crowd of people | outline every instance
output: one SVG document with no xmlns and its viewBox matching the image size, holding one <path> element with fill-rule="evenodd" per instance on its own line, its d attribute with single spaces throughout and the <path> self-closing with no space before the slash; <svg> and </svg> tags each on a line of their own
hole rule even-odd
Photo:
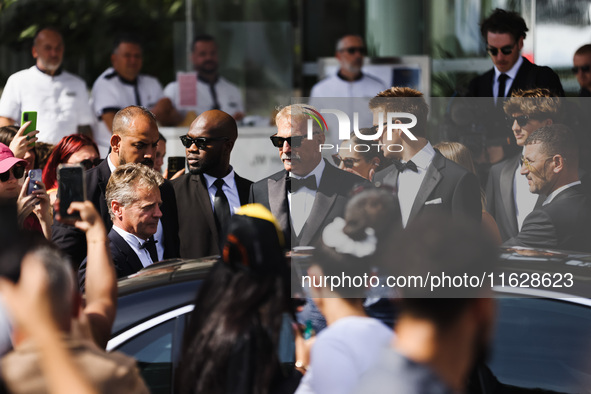
<svg viewBox="0 0 591 394">
<path fill-rule="evenodd" d="M 142 43 L 132 36 L 119 37 L 113 48 L 112 65 L 96 80 L 89 105 L 83 81 L 60 68 L 64 49 L 61 33 L 50 27 L 38 31 L 33 48 L 36 65 L 10 77 L 0 101 L 0 118 L 10 124 L 0 128 L 0 217 L 3 246 L 0 250 L 0 307 L 1 381 L 5 392 L 149 392 L 132 358 L 104 351 L 116 313 L 117 281 L 163 259 L 220 256 L 197 295 L 177 376 L 180 393 L 322 393 L 369 392 L 442 393 L 463 392 L 470 373 L 483 364 L 494 324 L 494 303 L 490 289 L 472 289 L 452 299 L 446 291 L 429 295 L 412 288 L 392 294 L 367 294 L 364 288 L 318 285 L 304 290 L 305 305 L 297 305 L 290 297 L 290 251 L 313 246 L 308 276 L 318 278 L 342 273 L 382 275 L 448 270 L 453 273 L 492 272 L 500 247 L 534 247 L 591 252 L 591 184 L 584 169 L 585 134 L 564 120 L 573 111 L 563 100 L 564 91 L 556 74 L 519 56 L 528 27 L 518 14 L 497 9 L 480 25 L 494 68 L 470 83 L 471 96 L 492 98 L 484 114 L 491 119 L 487 153 L 492 164 L 487 179 L 481 179 L 469 149 L 457 141 L 443 141 L 433 146 L 429 138 L 429 105 L 421 92 L 407 87 L 389 87 L 361 70 L 365 48 L 362 37 L 347 35 L 335 47 L 341 70 L 312 88 L 312 97 L 370 97 L 366 111 L 373 120 L 341 143 L 333 164 L 321 154 L 327 139 L 327 124 L 316 120 L 313 104 L 294 104 L 281 108 L 274 118 L 276 130 L 269 141 L 276 149 L 284 169 L 265 178 L 249 180 L 239 176 L 230 162 L 244 108 L 238 89 L 217 73 L 217 46 L 212 36 L 198 36 L 194 41 L 192 61 L 198 73 L 197 100 L 192 118 L 180 104 L 178 81 L 163 89 L 156 79 L 142 74 Z M 190 122 L 187 132 L 174 142 L 185 146 L 186 170 L 160 175 L 166 144 L 158 126 L 183 123 Z M 58 168 L 61 164 L 82 167 L 87 201 L 73 201 L 66 214 L 59 212 Z M 296 364 L 287 371 L 279 362 L 277 351 L 282 330 L 294 325 Z M 588 96 L 589 48 L 577 50 L 573 71 Z M 37 131 L 25 133 L 29 122 L 14 127 L 21 111 L 38 109 Z M 49 153 L 36 149 L 41 142 L 56 144 Z M 318 336 L 303 339 L 302 327 L 314 329 Z M 402 114 L 411 114 L 415 122 L 409 132 Z M 51 90 L 54 100 L 50 109 L 44 96 Z M 32 179 L 35 169 L 42 170 L 41 180 Z"/>
</svg>

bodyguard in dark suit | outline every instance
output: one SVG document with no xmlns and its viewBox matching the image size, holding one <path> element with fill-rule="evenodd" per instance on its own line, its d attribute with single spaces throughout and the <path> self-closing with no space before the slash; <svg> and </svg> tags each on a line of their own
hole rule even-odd
<svg viewBox="0 0 591 394">
<path fill-rule="evenodd" d="M 115 116 L 113 123 L 113 135 L 111 139 L 111 152 L 103 162 L 96 167 L 86 172 L 87 199 L 92 201 L 104 222 L 108 232 L 112 224 L 105 198 L 106 187 L 112 172 L 120 165 L 127 163 L 140 163 L 152 168 L 157 142 L 159 137 L 158 128 L 154 115 L 147 109 L 137 106 L 130 106 L 119 111 Z M 158 241 L 158 250 L 164 259 L 179 257 L 178 223 L 176 203 L 172 186 L 170 182 L 166 180 L 160 187 L 162 202 L 162 213 L 161 226 L 155 236 Z M 69 255 L 76 266 L 86 257 L 86 246 L 83 233 L 72 227 L 56 222 L 53 227 L 53 234 L 52 241 Z"/>
<path fill-rule="evenodd" d="M 421 92 L 408 88 L 394 87 L 380 93 L 370 101 L 370 108 L 374 114 L 374 123 L 378 122 L 379 114 L 391 113 L 408 113 L 414 115 L 417 121 L 415 126 L 409 130 L 415 138 L 415 141 L 400 128 L 393 130 L 389 140 L 385 129 L 381 136 L 380 142 L 383 146 L 385 156 L 395 161 L 393 165 L 376 174 L 374 181 L 377 185 L 391 185 L 397 192 L 404 226 L 421 215 L 430 212 L 443 212 L 457 216 L 464 216 L 479 222 L 482 215 L 479 184 L 475 175 L 453 161 L 447 159 L 434 149 L 426 138 L 428 107 Z M 407 123 L 409 119 L 394 119 L 395 124 Z"/>
<path fill-rule="evenodd" d="M 522 150 L 516 154 L 499 163 L 493 165 L 490 170 L 486 189 L 487 203 L 487 211 L 495 218 L 503 241 L 517 235 L 525 218 L 535 208 L 539 195 L 530 193 L 527 179 L 520 175 Z M 528 137 L 539 128 L 552 124 L 558 120 L 560 116 L 561 100 L 556 97 L 550 97 L 550 92 L 545 89 L 534 89 L 520 92 L 515 96 L 508 99 L 504 104 L 504 112 L 510 121 L 506 127 L 511 127 L 517 147 L 523 147 Z"/>
<path fill-rule="evenodd" d="M 276 116 L 278 131 L 271 139 L 274 146 L 278 147 L 280 157 L 284 165 L 284 170 L 270 176 L 252 185 L 249 202 L 262 204 L 270 210 L 279 222 L 291 247 L 313 245 L 326 225 L 330 224 L 335 217 L 343 215 L 346 202 L 351 191 L 356 185 L 369 184 L 366 180 L 358 176 L 338 169 L 322 159 L 320 146 L 325 140 L 324 131 L 314 122 L 312 139 L 307 139 L 307 120 L 310 119 L 311 106 L 297 104 L 283 108 Z"/>
<path fill-rule="evenodd" d="M 227 221 L 240 206 L 248 203 L 248 195 L 252 182 L 237 175 L 230 164 L 230 158 L 237 136 L 237 125 L 232 116 L 220 110 L 211 110 L 203 113 L 194 120 L 187 135 L 180 137 L 185 148 L 189 172 L 172 182 L 175 191 L 178 211 L 180 254 L 184 258 L 197 258 L 211 255 L 220 254 L 226 232 Z M 216 184 L 221 184 L 221 190 Z"/>
<path fill-rule="evenodd" d="M 536 65 L 520 55 L 528 29 L 524 20 L 519 14 L 496 8 L 491 15 L 481 23 L 481 34 L 487 45 L 487 50 L 495 67 L 485 73 L 471 80 L 468 97 L 509 97 L 514 91 L 538 88 L 548 88 L 554 96 L 564 96 L 564 92 L 558 76 L 551 68 Z"/>
<path fill-rule="evenodd" d="M 536 65 L 520 55 L 528 29 L 524 20 L 519 14 L 496 8 L 491 15 L 482 22 L 480 31 L 487 46 L 487 50 L 494 65 L 492 69 L 472 80 L 469 85 L 467 97 L 489 97 L 495 99 L 486 99 L 478 100 L 475 117 L 480 120 L 479 127 L 485 131 L 486 143 L 491 164 L 517 152 L 512 133 L 505 126 L 502 107 L 503 97 L 510 97 L 515 91 L 539 88 L 547 88 L 553 96 L 565 96 L 564 92 L 558 75 L 550 68 Z"/>
<path fill-rule="evenodd" d="M 566 125 L 554 124 L 539 129 L 530 135 L 526 141 L 521 172 L 528 180 L 531 192 L 547 196 L 542 205 L 530 213 L 525 219 L 520 232 L 514 237 L 505 242 L 503 246 L 525 246 L 589 252 L 591 248 L 591 200 L 583 193 L 578 174 L 578 148 L 575 135 Z"/>
</svg>

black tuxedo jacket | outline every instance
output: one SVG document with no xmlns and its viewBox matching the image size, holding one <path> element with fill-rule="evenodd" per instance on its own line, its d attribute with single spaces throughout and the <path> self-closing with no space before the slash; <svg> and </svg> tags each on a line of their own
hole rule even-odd
<svg viewBox="0 0 591 394">
<path fill-rule="evenodd" d="M 179 257 L 178 218 L 174 190 L 170 181 L 166 181 L 160 186 L 161 198 L 163 202 L 161 207 L 162 215 L 164 259 Z M 111 174 L 106 158 L 97 166 L 85 172 L 87 199 L 92 202 L 104 221 L 107 231 L 111 230 L 112 224 L 105 198 L 106 187 Z M 52 241 L 70 256 L 75 266 L 79 265 L 86 256 L 86 242 L 84 233 L 70 226 L 55 222 L 53 229 Z"/>
<path fill-rule="evenodd" d="M 350 192 L 358 185 L 369 185 L 368 181 L 354 174 L 338 169 L 325 160 L 325 167 L 310 214 L 300 233 L 299 239 L 291 236 L 291 223 L 286 191 L 286 181 L 288 176 L 285 170 L 281 171 L 253 184 L 251 188 L 249 202 L 262 204 L 270 210 L 278 221 L 283 230 L 288 247 L 305 246 L 312 246 L 322 234 L 322 230 L 337 217 L 342 217 Z"/>
<path fill-rule="evenodd" d="M 112 227 L 108 235 L 110 243 L 110 248 L 112 257 L 116 272 L 117 278 L 121 278 L 135 273 L 144 268 L 139 258 L 133 249 L 129 245 Z M 87 263 L 87 258 L 85 258 L 81 264 L 78 273 L 78 277 L 80 288 L 84 290 L 85 274 Z"/>
<path fill-rule="evenodd" d="M 548 204 L 532 211 L 525 219 L 521 231 L 514 237 L 505 242 L 502 246 L 523 246 L 567 250 L 585 252 L 591 252 L 591 200 L 585 194 L 580 184 L 562 191 Z"/>
<path fill-rule="evenodd" d="M 442 212 L 456 216 L 464 216 L 480 222 L 482 215 L 482 211 L 479 182 L 476 176 L 458 164 L 445 158 L 439 151 L 435 150 L 435 155 L 420 186 L 411 210 L 407 225 L 420 215 L 431 212 Z M 374 180 L 376 185 L 385 184 L 397 188 L 397 183 L 399 172 L 393 164 L 383 171 L 376 173 Z M 398 190 L 399 195 L 405 190 Z"/>
<path fill-rule="evenodd" d="M 547 88 L 553 93 L 558 96 L 564 96 L 565 94 L 558 75 L 550 68 L 545 66 L 539 66 L 532 63 L 524 57 L 522 57 L 523 61 L 509 90 L 507 97 L 510 97 L 513 92 L 520 89 L 524 90 L 536 88 Z M 491 69 L 485 73 L 474 78 L 470 83 L 469 88 L 468 97 L 493 97 L 494 68 Z"/>
<path fill-rule="evenodd" d="M 178 217 L 180 248 L 180 257 L 185 258 L 199 258 L 205 256 L 220 254 L 220 245 L 218 245 L 218 233 L 205 178 L 200 175 L 193 175 L 188 173 L 173 181 L 172 182 L 176 197 L 176 203 L 178 210 Z M 248 204 L 248 195 L 252 182 L 235 174 L 235 181 L 241 205 Z"/>
</svg>

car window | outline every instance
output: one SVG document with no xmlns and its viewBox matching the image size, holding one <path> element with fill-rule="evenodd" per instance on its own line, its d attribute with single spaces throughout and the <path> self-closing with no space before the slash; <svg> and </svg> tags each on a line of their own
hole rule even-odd
<svg viewBox="0 0 591 394">
<path fill-rule="evenodd" d="M 577 304 L 566 301 L 535 298 L 499 298 L 499 303 L 496 334 L 489 367 L 501 383 L 529 388 L 540 388 L 571 393 L 582 392 L 591 387 L 591 307 Z"/>
<path fill-rule="evenodd" d="M 145 331 L 129 340 L 120 346 L 117 350 L 133 357 L 137 360 L 139 368 L 146 383 L 153 394 L 164 393 L 171 393 L 172 371 L 172 354 L 173 332 L 175 328 L 176 319 L 172 319 Z"/>
</svg>

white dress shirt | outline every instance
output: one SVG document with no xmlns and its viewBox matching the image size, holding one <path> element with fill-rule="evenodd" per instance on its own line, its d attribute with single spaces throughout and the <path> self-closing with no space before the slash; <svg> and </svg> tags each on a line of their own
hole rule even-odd
<svg viewBox="0 0 591 394">
<path fill-rule="evenodd" d="M 523 62 L 523 57 L 519 56 L 518 60 L 510 70 L 504 73 L 508 77 L 505 83 L 505 91 L 503 97 L 507 97 L 507 95 L 517 74 L 519 69 Z M 496 104 L 496 100 L 499 95 L 499 83 L 498 79 L 502 72 L 498 70 L 496 66 L 494 66 L 493 94 L 495 102 Z"/>
<path fill-rule="evenodd" d="M 538 194 L 530 193 L 527 177 L 520 173 L 521 169 L 521 165 L 518 164 L 515 172 L 513 186 L 513 196 L 515 204 L 516 216 L 518 225 L 518 229 L 520 232 L 525 219 L 534 209 L 538 198 Z"/>
<path fill-rule="evenodd" d="M 298 237 L 309 216 L 313 206 L 317 190 L 312 190 L 306 187 L 304 187 L 295 192 L 289 192 L 287 197 L 289 205 L 291 222 L 296 235 Z M 309 173 L 305 176 L 299 176 L 290 172 L 289 176 L 295 179 L 303 179 L 314 175 L 316 180 L 316 185 L 318 189 L 325 166 L 324 160 L 321 160 L 319 164 Z"/>
<path fill-rule="evenodd" d="M 431 163 L 435 155 L 435 151 L 431 144 L 429 142 L 417 153 L 412 157 L 411 161 L 416 164 L 418 171 L 405 170 L 399 174 L 397 183 L 399 203 L 401 209 L 402 221 L 404 227 L 406 227 L 412 208 L 420 187 L 424 179 L 427 169 Z"/>
<path fill-rule="evenodd" d="M 122 237 L 133 250 L 136 254 L 142 263 L 143 267 L 146 267 L 153 264 L 151 257 L 147 248 L 140 249 L 141 247 L 146 241 L 120 228 L 114 224 L 112 228 Z"/>
<path fill-rule="evenodd" d="M 231 215 L 232 215 L 239 209 L 241 205 L 239 196 L 234 176 L 235 174 L 232 168 L 229 174 L 222 178 L 224 182 L 222 189 L 226 196 L 230 207 Z M 207 184 L 207 188 L 211 203 L 212 207 L 212 211 L 215 211 L 214 203 L 216 194 L 218 190 L 214 183 L 218 178 L 205 174 L 203 174 Z"/>
</svg>

